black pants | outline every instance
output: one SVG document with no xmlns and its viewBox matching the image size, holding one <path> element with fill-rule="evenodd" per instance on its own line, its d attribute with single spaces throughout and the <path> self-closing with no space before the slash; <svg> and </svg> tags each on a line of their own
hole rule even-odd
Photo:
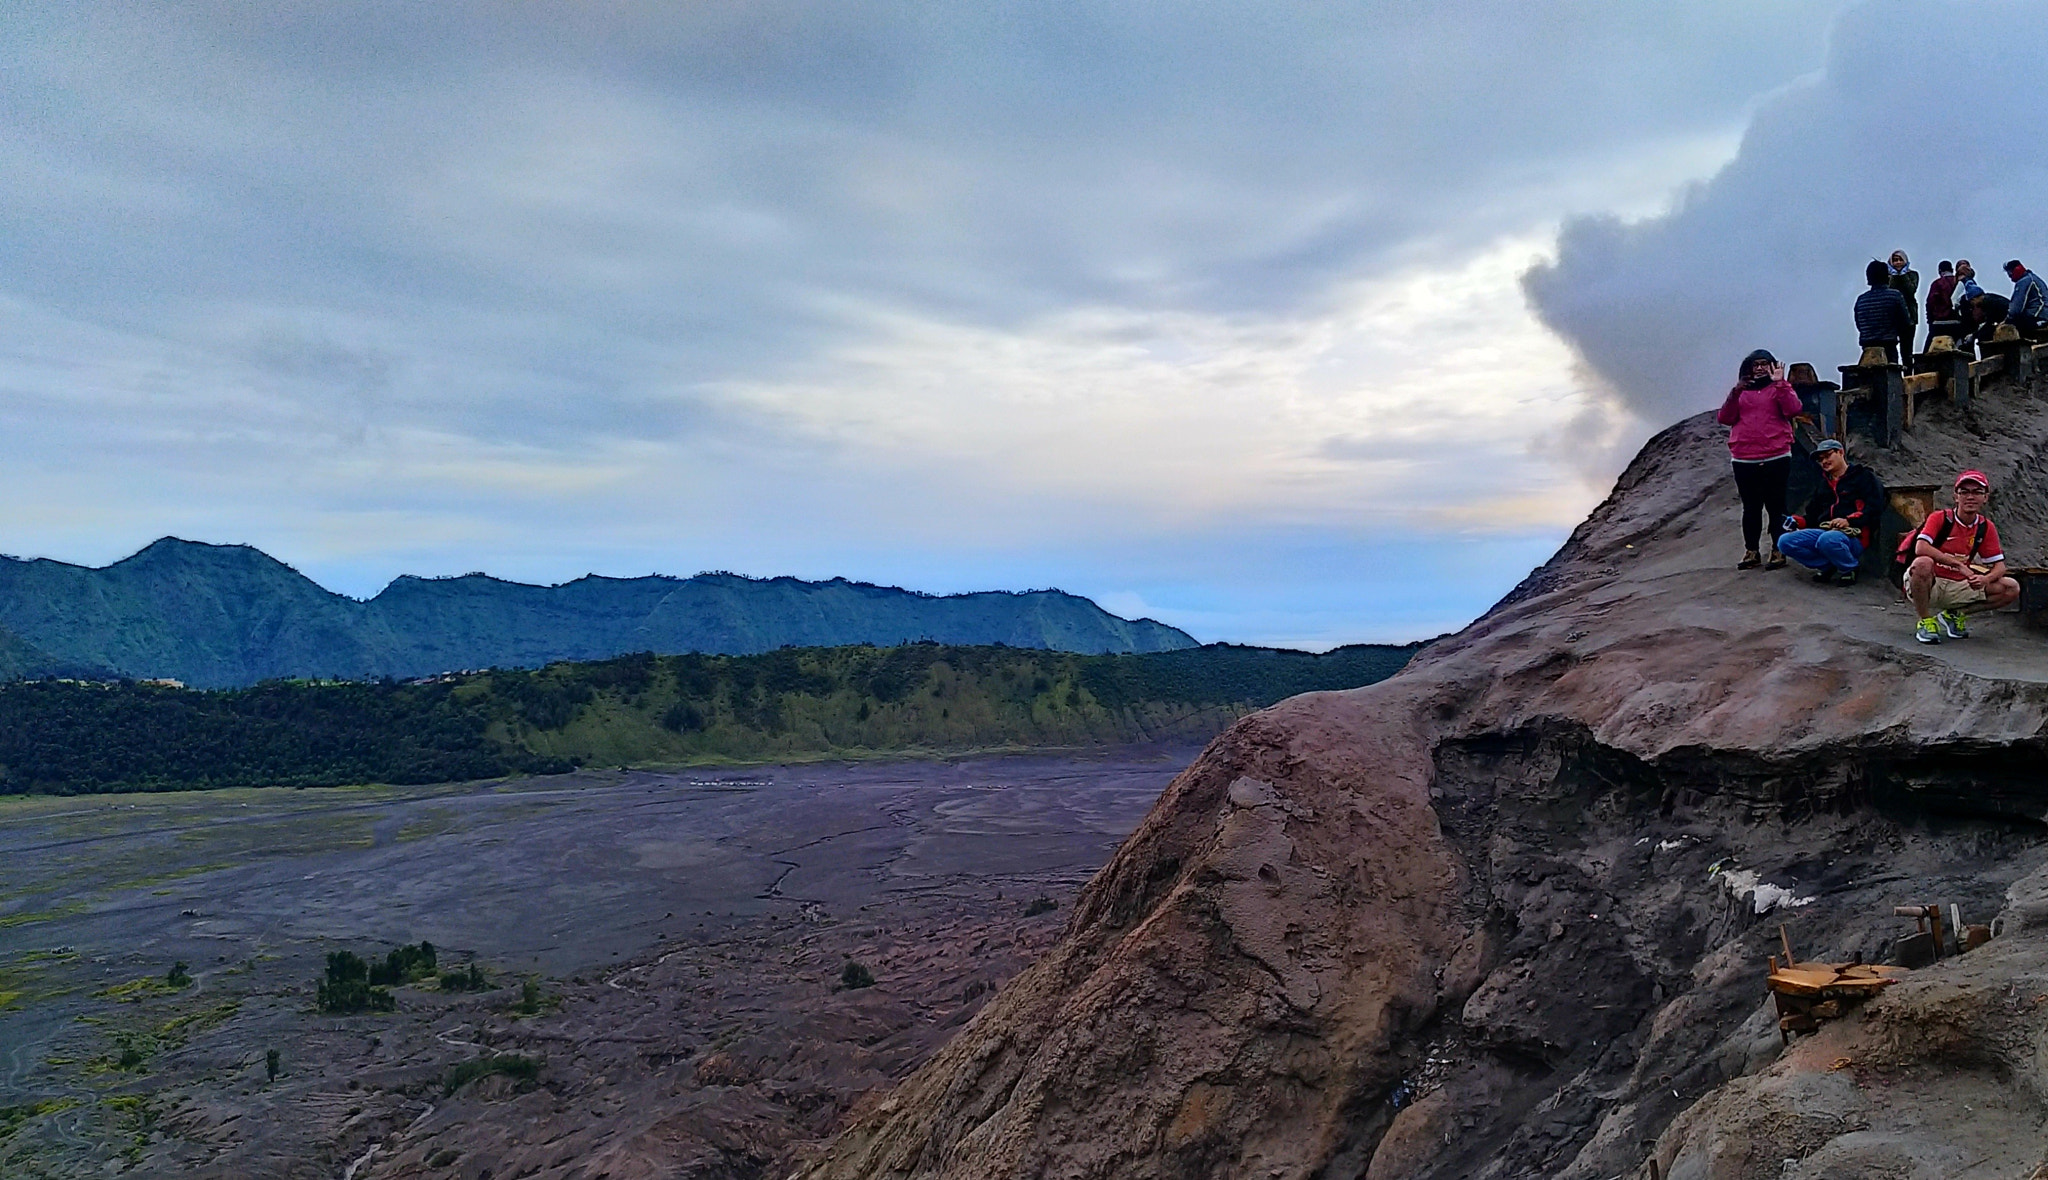
<svg viewBox="0 0 2048 1180">
<path fill-rule="evenodd" d="M 1742 500 L 1742 526 L 1746 552 L 1758 551 L 1761 531 L 1767 526 L 1775 547 L 1786 511 L 1787 487 L 1792 457 L 1788 455 L 1762 462 L 1733 462 L 1736 484 Z"/>
</svg>

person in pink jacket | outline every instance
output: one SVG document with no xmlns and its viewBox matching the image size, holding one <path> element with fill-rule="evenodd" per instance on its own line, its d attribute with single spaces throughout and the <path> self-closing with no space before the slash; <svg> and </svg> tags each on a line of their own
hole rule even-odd
<svg viewBox="0 0 2048 1180">
<path fill-rule="evenodd" d="M 1730 428 L 1729 444 L 1737 488 L 1742 500 L 1742 524 L 1746 549 L 1737 569 L 1780 569 L 1787 561 L 1775 548 L 1785 514 L 1795 421 L 1804 413 L 1800 399 L 1771 352 L 1759 348 L 1744 359 L 1736 386 L 1729 392 L 1716 419 Z M 1766 526 L 1772 540 L 1767 557 L 1759 554 L 1759 539 Z"/>
</svg>

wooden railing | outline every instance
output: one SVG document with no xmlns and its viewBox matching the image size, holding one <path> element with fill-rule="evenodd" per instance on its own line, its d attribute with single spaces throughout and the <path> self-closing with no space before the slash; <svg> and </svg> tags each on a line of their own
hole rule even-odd
<svg viewBox="0 0 2048 1180">
<path fill-rule="evenodd" d="M 1979 360 L 1949 337 L 1935 337 L 1927 352 L 1916 357 L 1917 372 L 1908 377 L 1900 364 L 1890 362 L 1882 348 L 1866 348 L 1857 365 L 1839 366 L 1842 378 L 1834 419 L 1838 435 L 1846 432 L 1850 407 L 1860 405 L 1868 411 L 1875 443 L 1884 449 L 1896 446 L 1902 433 L 1912 426 L 1918 402 L 1928 396 L 1945 396 L 1958 407 L 1968 407 L 1987 379 L 2000 374 L 2015 382 L 2025 381 L 2035 370 L 2048 371 L 2048 343 L 2033 343 L 2022 337 L 2012 325 L 1999 325 L 1993 339 L 1980 345 L 1983 355 Z"/>
<path fill-rule="evenodd" d="M 1879 447 L 1892 448 L 1913 424 L 1918 403 L 1928 397 L 1943 396 L 1959 408 L 1967 408 L 1994 376 L 2018 384 L 2037 372 L 2048 373 L 2048 343 L 2030 342 L 2011 325 L 2000 325 L 1991 340 L 1980 344 L 1981 358 L 1948 337 L 1935 337 L 1926 353 L 1916 356 L 1916 373 L 1908 375 L 1879 348 L 1866 348 L 1858 364 L 1838 367 L 1843 377 L 1834 408 L 1834 436 L 1846 436 L 1851 407 L 1861 407 L 1870 423 L 1873 440 Z M 2007 567 L 2021 586 L 2020 614 L 2029 624 L 2048 628 L 2048 567 Z M 1916 529 L 1935 504 L 1935 485 L 1897 485 L 1888 487 L 1891 509 Z M 1885 560 L 1895 539 L 1886 539 Z"/>
</svg>

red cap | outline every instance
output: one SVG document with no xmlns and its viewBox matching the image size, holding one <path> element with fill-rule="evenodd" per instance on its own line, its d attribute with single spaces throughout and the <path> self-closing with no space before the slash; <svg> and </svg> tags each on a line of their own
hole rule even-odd
<svg viewBox="0 0 2048 1180">
<path fill-rule="evenodd" d="M 1974 469 L 1966 469 L 1956 477 L 1955 486 L 1960 487 L 1963 483 L 1972 481 L 1982 484 L 1988 491 L 1989 487 L 1988 477 L 1981 471 Z"/>
</svg>

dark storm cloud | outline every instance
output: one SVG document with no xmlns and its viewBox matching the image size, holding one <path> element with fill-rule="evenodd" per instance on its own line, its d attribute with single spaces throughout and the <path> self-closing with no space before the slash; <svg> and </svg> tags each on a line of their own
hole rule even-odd
<svg viewBox="0 0 2048 1180">
<path fill-rule="evenodd" d="M 1851 310 L 1867 262 L 1904 248 L 1922 275 L 1922 295 L 1942 259 L 1970 258 L 1987 290 L 2008 291 L 1998 267 L 2008 256 L 2048 265 L 2048 224 L 2042 216 L 2048 166 L 2048 4 L 2014 2 L 1901 4 L 1871 0 L 1846 13 L 1832 35 L 1824 74 L 1777 96 L 1757 111 L 1735 159 L 1666 215 L 1633 224 L 1593 217 L 1566 225 L 1554 264 L 1531 271 L 1525 285 L 1544 321 L 1567 337 L 1628 408 L 1652 426 L 1717 403 L 1747 350 L 1768 346 L 1783 360 L 1809 360 L 1826 376 L 1857 358 Z"/>
</svg>

